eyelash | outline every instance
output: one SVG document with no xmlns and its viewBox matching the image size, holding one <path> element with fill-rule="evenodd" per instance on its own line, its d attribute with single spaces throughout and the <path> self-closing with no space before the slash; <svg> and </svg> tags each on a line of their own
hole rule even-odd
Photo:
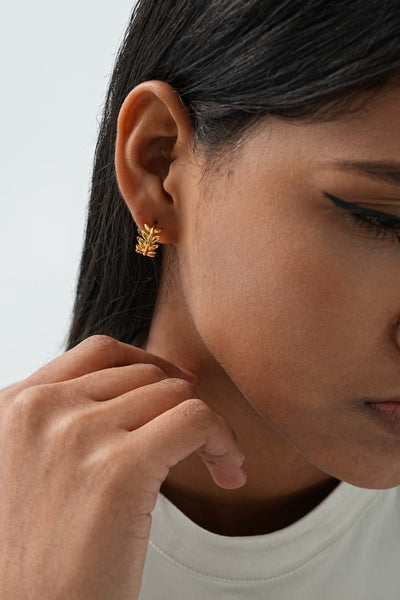
<svg viewBox="0 0 400 600">
<path fill-rule="evenodd" d="M 350 212 L 349 215 L 352 219 L 354 226 L 365 228 L 369 231 L 373 231 L 376 233 L 375 238 L 385 239 L 389 233 L 391 239 L 400 243 L 400 222 L 389 217 L 387 219 L 372 215 L 363 215 L 365 216 Z"/>
<path fill-rule="evenodd" d="M 389 233 L 389 235 L 393 241 L 400 243 L 400 218 L 373 210 L 369 211 L 363 207 L 345 201 L 324 191 L 324 195 L 338 207 L 346 211 L 346 218 L 351 220 L 352 225 L 366 229 L 375 232 L 375 238 L 385 239 Z"/>
</svg>

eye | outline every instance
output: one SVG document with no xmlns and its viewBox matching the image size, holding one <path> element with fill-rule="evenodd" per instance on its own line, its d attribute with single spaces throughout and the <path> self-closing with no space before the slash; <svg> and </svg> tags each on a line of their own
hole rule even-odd
<svg viewBox="0 0 400 600">
<path fill-rule="evenodd" d="M 357 226 L 362 227 L 370 231 L 375 232 L 375 238 L 379 238 L 384 239 L 389 235 L 391 239 L 400 242 L 400 223 L 391 224 L 385 219 L 381 220 L 381 219 L 377 217 L 373 217 L 363 216 L 355 214 L 350 213 L 351 218 L 352 217 L 354 225 Z"/>
<path fill-rule="evenodd" d="M 382 213 L 382 212 L 364 208 L 358 205 L 346 202 L 324 191 L 324 195 L 334 203 L 338 207 L 348 211 L 349 215 L 354 226 L 360 227 L 369 231 L 375 233 L 375 238 L 385 239 L 388 235 L 392 241 L 396 241 L 400 243 L 400 218 L 390 214 Z"/>
</svg>

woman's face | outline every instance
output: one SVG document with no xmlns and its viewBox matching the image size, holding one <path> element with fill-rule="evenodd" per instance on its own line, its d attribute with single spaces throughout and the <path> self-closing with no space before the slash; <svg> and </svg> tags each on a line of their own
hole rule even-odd
<svg viewBox="0 0 400 600">
<path fill-rule="evenodd" d="M 180 207 L 181 233 L 177 246 L 184 297 L 193 322 L 204 344 L 256 411 L 304 456 L 323 471 L 360 487 L 385 488 L 400 485 L 400 438 L 385 430 L 372 416 L 365 400 L 400 397 L 400 337 L 393 323 L 400 317 L 400 243 L 389 230 L 385 236 L 352 221 L 350 213 L 332 202 L 323 192 L 362 207 L 400 216 L 400 170 L 392 179 L 358 169 L 344 166 L 344 162 L 400 161 L 400 89 L 389 89 L 370 98 L 361 111 L 323 123 L 287 122 L 272 118 L 261 123 L 233 155 L 203 173 L 204 161 L 188 161 L 185 173 L 171 192 L 185 198 Z"/>
</svg>

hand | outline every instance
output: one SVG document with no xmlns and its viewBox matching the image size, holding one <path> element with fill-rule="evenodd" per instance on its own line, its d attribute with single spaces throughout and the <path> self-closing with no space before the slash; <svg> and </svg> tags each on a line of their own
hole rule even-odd
<svg viewBox="0 0 400 600">
<path fill-rule="evenodd" d="M 158 492 L 171 467 L 195 451 L 202 457 L 216 484 L 225 488 L 238 488 L 245 482 L 239 467 L 243 461 L 235 436 L 224 420 L 199 399 L 195 391 L 196 377 L 192 378 L 164 359 L 106 336 L 93 336 L 46 365 L 24 380 L 0 392 L 0 597 L 4 600 L 134 600 L 139 596 L 151 525 L 151 513 L 155 506 Z"/>
</svg>

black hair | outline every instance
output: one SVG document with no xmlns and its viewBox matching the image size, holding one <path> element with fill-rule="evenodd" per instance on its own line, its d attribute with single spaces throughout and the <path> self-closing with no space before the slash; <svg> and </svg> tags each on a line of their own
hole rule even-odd
<svg viewBox="0 0 400 600">
<path fill-rule="evenodd" d="M 156 302 L 161 268 L 162 244 L 153 259 L 135 253 L 137 227 L 118 188 L 114 164 L 117 118 L 124 99 L 138 83 L 152 79 L 163 80 L 175 88 L 180 95 L 191 117 L 196 145 L 211 154 L 226 150 L 263 116 L 272 115 L 285 119 L 313 120 L 330 119 L 350 108 L 350 101 L 368 90 L 377 91 L 400 74 L 400 0 L 141 0 L 134 6 L 126 33 L 117 55 L 107 94 L 96 148 L 84 243 L 70 328 L 66 345 L 68 350 L 90 335 L 103 333 L 140 347 L 147 338 Z"/>
</svg>

